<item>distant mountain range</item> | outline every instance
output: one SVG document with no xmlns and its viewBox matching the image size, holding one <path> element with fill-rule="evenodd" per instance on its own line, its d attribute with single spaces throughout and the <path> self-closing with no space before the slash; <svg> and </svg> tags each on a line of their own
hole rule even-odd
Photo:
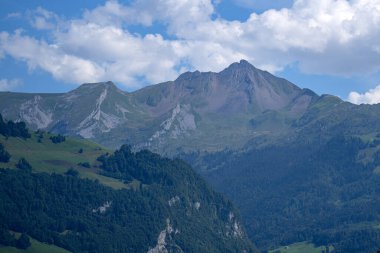
<svg viewBox="0 0 380 253">
<path fill-rule="evenodd" d="M 259 70 L 243 60 L 218 73 L 209 72 L 203 73 L 197 71 L 184 73 L 174 81 L 157 84 L 130 93 L 119 90 L 112 82 L 85 84 L 74 90 L 64 94 L 33 94 L 0 92 L 0 112 L 8 119 L 25 121 L 33 129 L 43 129 L 62 134 L 77 135 L 94 140 L 109 147 L 116 147 L 128 143 L 140 148 L 146 148 L 168 154 L 175 154 L 179 151 L 215 151 L 242 147 L 248 140 L 259 136 L 263 136 L 289 128 L 290 122 L 301 117 L 312 103 L 320 98 L 308 89 L 301 89 L 286 80 L 276 77 L 267 72 Z M 337 103 L 342 102 L 336 98 Z"/>
<path fill-rule="evenodd" d="M 312 242 L 318 245 L 333 245 L 336 252 L 372 252 L 380 243 L 380 158 L 380 105 L 354 105 L 331 95 L 318 95 L 308 89 L 302 89 L 284 79 L 276 77 L 267 72 L 258 69 L 243 60 L 218 73 L 194 71 L 182 74 L 176 80 L 150 86 L 131 93 L 123 92 L 110 82 L 105 83 L 85 84 L 70 92 L 63 94 L 50 94 L 0 93 L 0 112 L 9 119 L 26 121 L 29 126 L 63 134 L 83 136 L 112 148 L 128 143 L 136 150 L 147 149 L 172 157 L 178 156 L 186 160 L 217 189 L 230 197 L 240 209 L 250 237 L 262 250 L 298 242 Z"/>
</svg>

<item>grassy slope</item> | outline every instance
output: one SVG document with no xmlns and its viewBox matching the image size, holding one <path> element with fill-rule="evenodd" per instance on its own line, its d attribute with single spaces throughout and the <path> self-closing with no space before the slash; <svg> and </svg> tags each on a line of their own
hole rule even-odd
<svg viewBox="0 0 380 253">
<path fill-rule="evenodd" d="M 269 251 L 269 253 L 279 252 L 284 253 L 320 253 L 327 248 L 325 246 L 317 247 L 316 247 L 312 244 L 305 242 L 299 242 L 301 243 L 297 243 L 286 246 L 281 247 L 277 249 Z M 330 246 L 330 252 L 334 249 L 332 248 L 334 247 Z"/>
<path fill-rule="evenodd" d="M 31 246 L 28 248 L 24 250 L 15 248 L 16 247 L 4 247 L 0 246 L 0 253 L 68 253 L 70 252 L 62 248 L 60 248 L 54 245 L 51 245 L 45 244 L 33 239 L 31 239 Z"/>
<path fill-rule="evenodd" d="M 30 237 L 29 236 L 30 240 L 31 246 L 24 250 L 13 247 L 10 247 L 0 246 L 0 253 L 69 253 L 71 252 L 61 248 L 54 245 L 49 245 L 38 241 Z M 20 233 L 15 233 L 16 238 L 20 236 Z"/>
<path fill-rule="evenodd" d="M 102 147 L 95 143 L 83 139 L 75 138 L 66 138 L 65 142 L 54 144 L 49 138 L 51 135 L 45 133 L 40 143 L 38 142 L 38 138 L 36 134 L 32 134 L 32 138 L 26 140 L 12 137 L 7 139 L 4 136 L 0 135 L 0 141 L 11 155 L 11 159 L 9 163 L 0 163 L 0 168 L 15 168 L 17 161 L 23 156 L 32 166 L 34 171 L 38 172 L 57 173 L 63 173 L 65 172 L 70 168 L 78 169 L 80 177 L 96 180 L 105 185 L 116 189 L 127 188 L 127 185 L 118 180 L 97 174 L 99 164 L 95 159 L 102 154 L 111 151 Z M 89 162 L 92 168 L 85 168 L 77 164 L 81 162 Z M 77 152 L 81 149 L 83 149 L 83 153 Z"/>
</svg>

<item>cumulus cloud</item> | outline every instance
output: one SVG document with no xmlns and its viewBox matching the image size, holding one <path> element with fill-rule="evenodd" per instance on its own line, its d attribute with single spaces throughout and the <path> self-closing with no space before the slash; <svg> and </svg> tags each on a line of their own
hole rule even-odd
<svg viewBox="0 0 380 253">
<path fill-rule="evenodd" d="M 22 84 L 22 81 L 19 79 L 10 79 L 12 80 L 4 79 L 0 79 L 0 91 L 10 91 L 14 89 Z"/>
<path fill-rule="evenodd" d="M 27 63 L 30 69 L 39 68 L 51 73 L 56 79 L 79 83 L 92 81 L 111 80 L 122 83 L 129 87 L 137 87 L 143 79 L 146 83 L 154 83 L 174 79 L 177 75 L 186 70 L 219 71 L 231 63 L 243 58 L 248 60 L 258 67 L 271 71 L 279 71 L 288 65 L 296 63 L 303 72 L 339 75 L 376 72 L 380 70 L 380 0 L 296 0 L 291 7 L 266 11 L 260 14 L 254 13 L 245 21 L 228 21 L 216 15 L 214 5 L 218 1 L 204 0 L 136 0 L 127 6 L 114 0 L 110 0 L 103 5 L 91 10 L 86 10 L 81 18 L 70 20 L 60 20 L 57 15 L 41 8 L 36 10 L 31 23 L 38 29 L 48 29 L 49 40 L 37 39 L 19 32 L 9 33 L 3 32 L 0 36 L 0 52 Z M 159 23 L 164 29 L 163 34 L 151 33 L 139 34 L 131 31 L 131 27 L 142 26 L 147 30 Z"/>
<path fill-rule="evenodd" d="M 348 101 L 355 104 L 375 104 L 380 103 L 380 85 L 364 93 L 352 92 L 351 91 L 348 97 Z"/>
<path fill-rule="evenodd" d="M 16 59 L 24 61 L 27 63 L 30 70 L 37 68 L 43 69 L 51 74 L 57 79 L 75 82 L 86 82 L 99 79 L 103 74 L 103 69 L 91 61 L 72 55 L 66 53 L 57 46 L 53 44 L 49 44 L 44 41 L 40 41 L 30 37 L 22 35 L 22 31 L 17 31 L 13 34 L 9 34 L 5 32 L 0 33 L 0 46 L 3 50 L 5 52 Z"/>
<path fill-rule="evenodd" d="M 88 21 L 105 25 L 120 25 L 124 22 L 131 24 L 140 24 L 148 26 L 153 24 L 153 22 L 158 21 L 163 22 L 174 32 L 183 25 L 190 24 L 201 24 L 210 20 L 210 15 L 214 13 L 214 7 L 212 1 L 208 0 L 179 0 L 175 1 L 171 0 L 135 0 L 130 6 L 125 6 L 116 1 L 112 0 L 105 3 L 105 5 L 98 7 L 93 10 L 87 11 L 84 14 L 84 19 Z"/>
</svg>

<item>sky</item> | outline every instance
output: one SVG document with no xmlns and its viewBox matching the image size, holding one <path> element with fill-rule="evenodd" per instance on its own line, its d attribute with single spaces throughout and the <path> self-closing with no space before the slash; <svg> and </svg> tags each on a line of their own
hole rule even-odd
<svg viewBox="0 0 380 253">
<path fill-rule="evenodd" d="M 309 88 L 320 94 L 332 94 L 353 103 L 380 103 L 380 0 L 188 0 L 70 0 L 62 1 L 40 0 L 0 0 L 0 90 L 23 92 L 67 92 L 86 82 L 114 81 L 123 90 L 132 91 L 148 85 L 175 79 L 182 73 L 188 71 L 221 71 L 232 63 L 245 59 L 256 67 L 270 72 L 275 75 L 285 78 L 303 88 Z"/>
</svg>

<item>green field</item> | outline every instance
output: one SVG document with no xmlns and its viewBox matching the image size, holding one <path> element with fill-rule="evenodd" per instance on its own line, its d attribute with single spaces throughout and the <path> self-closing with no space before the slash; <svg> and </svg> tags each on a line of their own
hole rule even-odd
<svg viewBox="0 0 380 253">
<path fill-rule="evenodd" d="M 13 247 L 8 247 L 0 246 L 0 253 L 69 253 L 71 252 L 61 248 L 54 245 L 50 245 L 43 243 L 40 242 L 34 239 L 30 238 L 31 246 L 28 248 L 24 250 Z"/>
<path fill-rule="evenodd" d="M 38 141 L 38 135 L 33 133 L 31 139 L 26 139 L 11 137 L 7 138 L 1 135 L 0 136 L 0 141 L 11 155 L 11 159 L 9 163 L 0 163 L 0 168 L 15 168 L 16 164 L 21 157 L 24 157 L 32 166 L 34 171 L 38 172 L 57 173 L 65 173 L 69 168 L 73 168 L 79 171 L 80 177 L 96 180 L 105 185 L 115 189 L 128 188 L 129 186 L 116 179 L 103 176 L 98 174 L 100 165 L 96 158 L 107 152 L 112 152 L 110 150 L 90 141 L 84 139 L 67 137 L 65 142 L 54 144 L 48 137 L 53 136 L 44 132 L 43 138 Z M 78 163 L 88 162 L 91 166 L 89 169 L 78 165 Z M 81 148 L 83 152 L 78 152 Z"/>
<path fill-rule="evenodd" d="M 301 243 L 297 243 L 286 246 L 281 247 L 274 250 L 270 250 L 269 253 L 318 253 L 325 252 L 326 248 L 325 246 L 315 247 L 315 245 L 307 242 L 299 242 Z M 329 246 L 330 253 L 333 249 L 333 246 Z"/>
</svg>

